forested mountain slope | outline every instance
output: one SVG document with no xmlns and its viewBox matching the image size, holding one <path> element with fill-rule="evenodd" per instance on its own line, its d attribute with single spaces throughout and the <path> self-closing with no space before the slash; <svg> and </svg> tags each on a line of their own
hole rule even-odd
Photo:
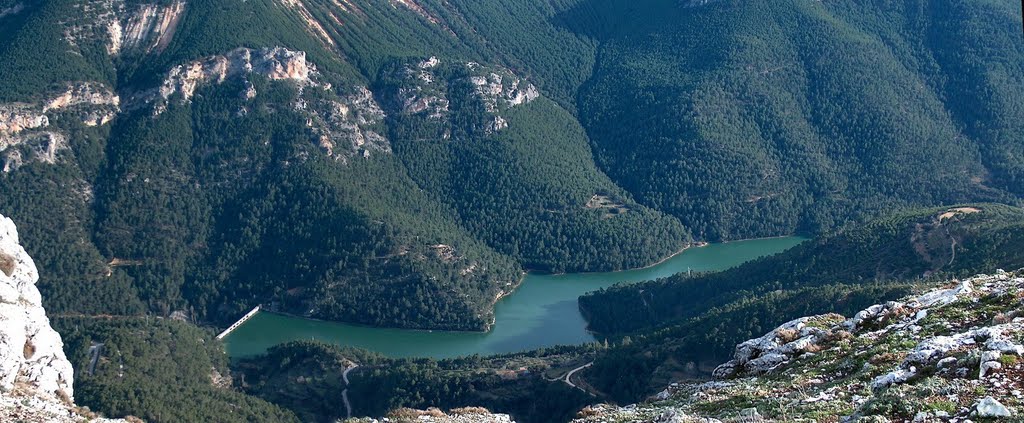
<svg viewBox="0 0 1024 423">
<path fill-rule="evenodd" d="M 740 298 L 752 298 L 774 292 L 822 286 L 837 282 L 853 284 L 910 280 L 940 274 L 965 275 L 991 268 L 1024 268 L 1024 253 L 1017 248 L 1024 245 L 1024 209 L 995 204 L 974 204 L 951 207 L 925 209 L 900 213 L 813 239 L 775 256 L 762 258 L 726 271 L 689 277 L 683 274 L 655 281 L 614 287 L 581 297 L 580 306 L 590 323 L 591 330 L 607 334 L 620 333 L 658 325 L 675 319 L 698 316 L 707 310 Z"/>
<path fill-rule="evenodd" d="M 225 321 L 260 303 L 291 313 L 376 325 L 475 330 L 488 326 L 494 298 L 515 288 L 523 268 L 546 271 L 605 270 L 642 266 L 683 247 L 689 235 L 677 220 L 636 203 L 595 167 L 584 130 L 568 110 L 570 87 L 552 91 L 558 102 L 548 99 L 532 81 L 512 70 L 481 40 L 462 42 L 452 31 L 469 31 L 466 21 L 441 22 L 424 10 L 388 1 L 340 8 L 336 3 L 283 3 L 268 1 L 123 3 L 119 1 L 10 3 L 1 24 L 14 35 L 0 43 L 6 74 L 23 75 L 0 83 L 4 114 L 4 211 L 27 223 L 30 248 L 51 271 L 41 284 L 53 312 L 79 314 L 124 314 L 185 312 L 193 319 Z M 67 64 L 28 72 L 37 51 L 67 58 Z M 537 11 L 537 25 L 552 12 Z M 566 33 L 552 28 L 550 38 Z"/>
<path fill-rule="evenodd" d="M 598 0 L 577 6 L 564 18 L 602 39 L 593 76 L 579 94 L 579 115 L 591 138 L 600 167 L 642 203 L 679 217 L 699 238 L 722 239 L 772 235 L 800 230 L 814 232 L 906 205 L 923 205 L 1007 198 L 1008 194 L 1020 195 L 1021 101 L 1024 83 L 1018 76 L 1024 71 L 1024 44 L 1020 39 L 1020 8 L 1010 1 L 809 2 L 805 1 L 751 2 L 729 1 L 696 2 L 656 1 L 638 3 Z M 585 23 L 596 14 L 602 17 L 592 29 Z"/>
<path fill-rule="evenodd" d="M 188 367 L 150 369 L 164 380 L 179 378 L 183 389 L 167 393 L 138 378 L 113 377 L 113 366 L 80 381 L 89 401 L 113 413 L 143 413 L 156 420 L 190 418 L 177 405 L 207 394 L 204 413 L 250 403 L 254 419 L 292 419 L 291 413 L 238 394 L 211 390 L 205 370 L 223 368 L 223 358 L 199 345 L 187 355 L 164 345 L 190 345 L 206 336 L 185 323 L 149 322 L 152 315 L 222 326 L 256 305 L 292 314 L 378 326 L 482 331 L 491 325 L 493 302 L 515 288 L 525 270 L 560 272 L 613 270 L 650 264 L 698 239 L 711 241 L 799 233 L 824 236 L 781 256 L 717 275 L 681 277 L 594 294 L 581 300 L 594 328 L 612 338 L 610 348 L 568 347 L 555 362 L 567 366 L 589 354 L 597 361 L 584 375 L 593 391 L 618 400 L 634 400 L 672 379 L 700 373 L 736 343 L 794 315 L 853 309 L 907 292 L 919 276 L 1021 266 L 1021 211 L 1013 207 L 1024 195 L 1024 52 L 1017 4 L 1003 0 L 828 1 L 569 0 L 0 0 L 0 211 L 22 227 L 22 243 L 39 265 L 44 305 L 66 335 L 79 368 L 92 341 L 123 344 L 108 351 L 187 360 Z M 383 382 L 373 414 L 402 404 L 427 406 L 428 399 L 463 404 L 483 398 L 538 418 L 551 409 L 562 416 L 578 396 L 551 397 L 550 409 L 530 408 L 531 393 L 554 392 L 539 376 L 507 384 L 489 370 L 467 379 L 462 365 L 411 362 L 372 375 Z M 517 396 L 447 390 L 442 385 L 470 380 L 497 393 L 511 385 Z M 297 350 L 313 364 L 337 351 L 306 350 L 279 349 L 284 360 Z M 413 389 L 391 382 L 421 371 L 432 376 Z M 869 224 L 857 226 L 892 211 L 937 206 Z M 136 390 L 162 401 L 132 402 Z"/>
<path fill-rule="evenodd" d="M 195 320 L 224 322 L 260 303 L 291 313 L 375 325 L 461 329 L 486 328 L 494 299 L 514 288 L 524 269 L 554 272 L 608 270 L 647 265 L 697 239 L 714 240 L 802 232 L 814 234 L 901 207 L 973 201 L 1018 202 L 1020 141 L 1021 51 L 1016 34 L 1019 11 L 1005 3 L 778 2 L 773 3 L 580 0 L 499 2 L 413 0 L 301 1 L 2 0 L 0 9 L 0 104 L 1 210 L 25 223 L 28 248 L 49 271 L 40 285 L 54 312 L 126 314 L 185 312 Z"/>
<path fill-rule="evenodd" d="M 828 313 L 851 314 L 874 303 L 907 294 L 918 285 L 957 276 L 968 276 L 992 268 L 1018 269 L 1024 266 L 1024 212 L 1019 208 L 993 204 L 977 204 L 946 208 L 935 208 L 900 213 L 813 239 L 785 252 L 718 273 L 688 277 L 684 275 L 596 292 L 580 298 L 580 307 L 594 329 L 616 342 L 584 375 L 595 388 L 620 402 L 637 401 L 674 380 L 706 377 L 714 366 L 726 359 L 735 344 L 766 331 L 787 320 L 804 315 Z"/>
</svg>

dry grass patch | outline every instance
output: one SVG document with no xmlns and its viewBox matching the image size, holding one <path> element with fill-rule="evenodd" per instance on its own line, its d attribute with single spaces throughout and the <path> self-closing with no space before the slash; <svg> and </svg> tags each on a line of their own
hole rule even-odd
<svg viewBox="0 0 1024 423">
<path fill-rule="evenodd" d="M 961 207 L 957 208 L 954 208 L 947 211 L 939 216 L 939 222 L 953 217 L 960 214 L 967 214 L 980 213 L 981 211 L 980 209 L 972 207 Z"/>
<path fill-rule="evenodd" d="M 14 258 L 6 254 L 0 253 L 0 270 L 9 277 L 13 274 L 16 262 L 15 262 Z"/>
<path fill-rule="evenodd" d="M 490 414 L 490 411 L 488 409 L 481 407 L 464 407 L 460 408 L 457 408 L 450 410 L 450 413 L 454 415 L 473 415 Z"/>
<path fill-rule="evenodd" d="M 30 359 L 35 354 L 36 350 L 35 346 L 30 340 L 26 340 L 26 341 L 23 347 L 23 355 L 25 359 Z"/>
</svg>

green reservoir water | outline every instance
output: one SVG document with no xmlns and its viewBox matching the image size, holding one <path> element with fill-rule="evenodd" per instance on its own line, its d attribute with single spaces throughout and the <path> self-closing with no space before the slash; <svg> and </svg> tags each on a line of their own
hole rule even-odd
<svg viewBox="0 0 1024 423">
<path fill-rule="evenodd" d="M 761 256 L 777 253 L 803 242 L 804 238 L 787 237 L 730 242 L 689 249 L 657 265 L 647 268 L 616 272 L 552 275 L 527 275 L 518 290 L 495 304 L 496 321 L 492 330 L 486 333 L 431 331 L 375 328 L 312 320 L 269 313 L 259 313 L 224 339 L 228 355 L 234 358 L 258 354 L 275 345 L 295 340 L 310 339 L 341 345 L 365 348 L 392 357 L 428 357 L 441 358 L 477 354 L 483 355 L 524 351 L 549 346 L 587 343 L 595 340 L 586 330 L 586 323 L 578 310 L 577 299 L 582 294 L 619 283 L 630 283 L 661 278 L 685 271 L 715 271 L 727 269 Z"/>
</svg>

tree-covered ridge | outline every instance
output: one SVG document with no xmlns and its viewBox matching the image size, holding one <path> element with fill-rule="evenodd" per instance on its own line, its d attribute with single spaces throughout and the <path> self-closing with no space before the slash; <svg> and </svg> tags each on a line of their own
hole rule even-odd
<svg viewBox="0 0 1024 423">
<path fill-rule="evenodd" d="M 823 286 L 835 283 L 864 283 L 909 280 L 941 273 L 963 275 L 989 268 L 1017 268 L 1024 267 L 1024 209 L 996 204 L 975 204 L 909 211 L 848 228 L 811 240 L 778 255 L 759 259 L 727 271 L 691 277 L 682 274 L 661 280 L 610 288 L 581 297 L 580 306 L 595 331 L 608 334 L 625 332 L 660 325 L 673 320 L 698 316 L 707 310 L 746 297 L 755 297 L 777 291 Z"/>
<path fill-rule="evenodd" d="M 482 406 L 498 412 L 511 414 L 517 421 L 528 422 L 566 421 L 593 398 L 557 379 L 551 381 L 544 376 L 549 372 L 567 371 L 557 367 L 572 366 L 594 352 L 594 346 L 555 348 L 524 353 L 489 357 L 474 356 L 447 360 L 421 359 L 390 359 L 364 350 L 340 347 L 309 341 L 298 341 L 274 347 L 264 355 L 240 361 L 235 366 L 246 392 L 294 412 L 305 422 L 330 422 L 344 420 L 349 410 L 338 400 L 344 391 L 354 417 L 383 417 L 393 410 L 404 407 L 415 408 L 438 407 L 444 409 Z"/>
<path fill-rule="evenodd" d="M 845 2 L 713 2 L 700 7 L 686 7 L 678 2 L 656 1 L 628 7 L 612 1 L 598 1 L 576 8 L 581 17 L 604 12 L 604 20 L 624 24 L 590 31 L 603 38 L 594 75 L 579 95 L 580 116 L 592 139 L 597 162 L 614 180 L 643 203 L 678 217 L 700 238 L 729 239 L 803 231 L 816 232 L 908 205 L 927 205 L 1006 198 L 1019 163 L 1005 155 L 1019 147 L 1018 107 L 1000 104 L 996 98 L 1016 98 L 1023 90 L 1018 82 L 999 77 L 1003 69 L 1018 69 L 1024 61 L 1019 43 L 1019 12 L 988 2 L 959 3 L 955 6 L 914 2 L 898 5 Z M 972 41 L 941 41 L 962 32 Z M 994 101 L 979 98 L 965 108 L 966 98 L 978 98 L 985 91 Z M 1001 69 L 988 75 L 977 72 L 989 67 Z M 992 112 L 968 115 L 967 110 Z"/>
<path fill-rule="evenodd" d="M 62 333 L 66 352 L 75 369 L 76 403 L 109 417 L 135 416 L 151 422 L 209 421 L 234 422 L 298 422 L 293 413 L 267 402 L 235 390 L 222 347 L 212 333 L 184 322 L 151 318 L 121 318 L 109 317 L 58 317 L 53 319 L 54 326 Z"/>
<path fill-rule="evenodd" d="M 432 58 L 398 63 L 386 69 L 379 83 L 384 105 L 392 119 L 390 135 L 395 150 L 418 185 L 458 211 L 464 226 L 496 249 L 515 258 L 530 269 L 551 272 L 622 269 L 647 265 L 682 248 L 689 241 L 685 229 L 674 219 L 636 203 L 593 165 L 584 131 L 565 109 L 537 94 L 531 83 L 500 67 Z"/>
<path fill-rule="evenodd" d="M 1024 209 L 994 204 L 975 204 L 904 212 L 811 240 L 780 254 L 760 259 L 727 271 L 695 276 L 679 275 L 656 281 L 610 288 L 580 297 L 580 305 L 592 328 L 615 341 L 612 348 L 598 356 L 593 367 L 584 375 L 596 388 L 619 402 L 639 401 L 674 380 L 706 377 L 714 366 L 726 359 L 736 344 L 771 329 L 781 323 L 800 316 L 833 312 L 850 315 L 869 305 L 908 294 L 917 284 L 1001 268 L 1014 269 L 1024 266 Z"/>
<path fill-rule="evenodd" d="M 34 228 L 56 228 L 60 231 L 34 230 L 41 260 L 55 269 L 43 278 L 50 308 L 57 312 L 150 313 L 165 315 L 179 309 L 198 321 L 226 322 L 257 304 L 300 315 L 374 325 L 479 330 L 490 324 L 494 299 L 515 288 L 523 267 L 544 271 L 606 270 L 647 265 L 687 244 L 687 231 L 674 219 L 638 204 L 593 166 L 584 131 L 567 110 L 542 96 L 530 80 L 518 75 L 480 45 L 449 44 L 452 35 L 438 26 L 469 31 L 460 11 L 448 10 L 452 22 L 442 24 L 384 2 L 349 11 L 361 32 L 324 23 L 336 5 L 305 2 L 302 7 L 265 0 L 249 2 L 87 2 L 55 43 L 105 52 L 92 65 L 97 69 L 117 69 L 100 77 L 83 71 L 77 77 L 105 81 L 125 99 L 115 121 L 87 131 L 88 143 L 75 138 L 58 156 L 59 175 L 43 165 L 29 164 L 0 184 L 14 198 L 25 198 L 8 211 Z M 396 68 L 424 59 L 423 53 L 443 54 L 436 78 L 446 102 L 443 123 L 432 126 L 394 108 L 395 94 L 414 88 L 411 80 L 396 75 Z M 149 11 L 172 25 L 134 33 Z M 67 240 L 55 234 L 76 234 L 77 261 L 58 253 Z M 70 211 L 60 216 L 32 213 L 45 200 Z M 271 56 L 281 72 L 245 68 Z M 57 125 L 72 138 L 83 136 L 72 122 Z M 533 15 L 538 25 L 556 12 L 547 6 Z M 91 300 L 122 291 L 125 301 Z M 60 16 L 40 15 L 59 23 L 71 22 L 67 10 Z M 308 17 L 312 16 L 328 32 L 325 40 Z M 380 48 L 338 51 L 345 44 Z M 53 83 L 75 77 L 42 75 Z M 123 38 L 106 33 L 119 24 Z M 387 32 L 399 27 L 408 33 L 399 37 Z M 420 39 L 423 45 L 403 43 L 403 39 Z M 31 7 L 17 16 L 37 16 Z M 560 28 L 543 36 L 566 35 Z M 69 277 L 71 284 L 50 282 Z"/>
<path fill-rule="evenodd" d="M 498 293 L 515 285 L 520 275 L 515 264 L 468 236 L 439 204 L 419 192 L 393 157 L 385 153 L 343 164 L 320 149 L 303 111 L 289 111 L 288 106 L 308 97 L 286 84 L 255 81 L 256 96 L 251 100 L 237 94 L 246 90 L 240 81 L 202 89 L 189 106 L 173 102 L 155 121 L 146 110 L 123 120 L 111 138 L 108 178 L 98 191 L 97 239 L 107 254 L 132 263 L 121 268 L 139 281 L 151 309 L 163 313 L 184 307 L 201 319 L 228 320 L 257 304 L 272 304 L 290 313 L 376 325 L 477 330 L 489 324 L 491 305 Z"/>
</svg>

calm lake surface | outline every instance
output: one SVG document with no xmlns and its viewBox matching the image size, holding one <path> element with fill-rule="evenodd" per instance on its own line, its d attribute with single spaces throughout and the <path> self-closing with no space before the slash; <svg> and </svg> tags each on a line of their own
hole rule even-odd
<svg viewBox="0 0 1024 423">
<path fill-rule="evenodd" d="M 374 328 L 311 320 L 268 313 L 259 313 L 224 339 L 227 352 L 232 358 L 258 354 L 275 345 L 295 340 L 310 339 L 341 345 L 365 348 L 392 357 L 428 357 L 441 358 L 477 354 L 483 355 L 524 351 L 549 346 L 587 343 L 596 340 L 586 330 L 586 323 L 578 310 L 577 299 L 582 294 L 619 283 L 630 283 L 661 278 L 685 271 L 714 271 L 727 269 L 761 256 L 777 253 L 794 246 L 806 239 L 798 237 L 784 237 L 730 242 L 689 249 L 657 265 L 648 268 L 614 272 L 554 275 L 527 275 L 519 289 L 496 304 L 496 321 L 492 331 L 485 333 L 430 331 Z"/>
</svg>

